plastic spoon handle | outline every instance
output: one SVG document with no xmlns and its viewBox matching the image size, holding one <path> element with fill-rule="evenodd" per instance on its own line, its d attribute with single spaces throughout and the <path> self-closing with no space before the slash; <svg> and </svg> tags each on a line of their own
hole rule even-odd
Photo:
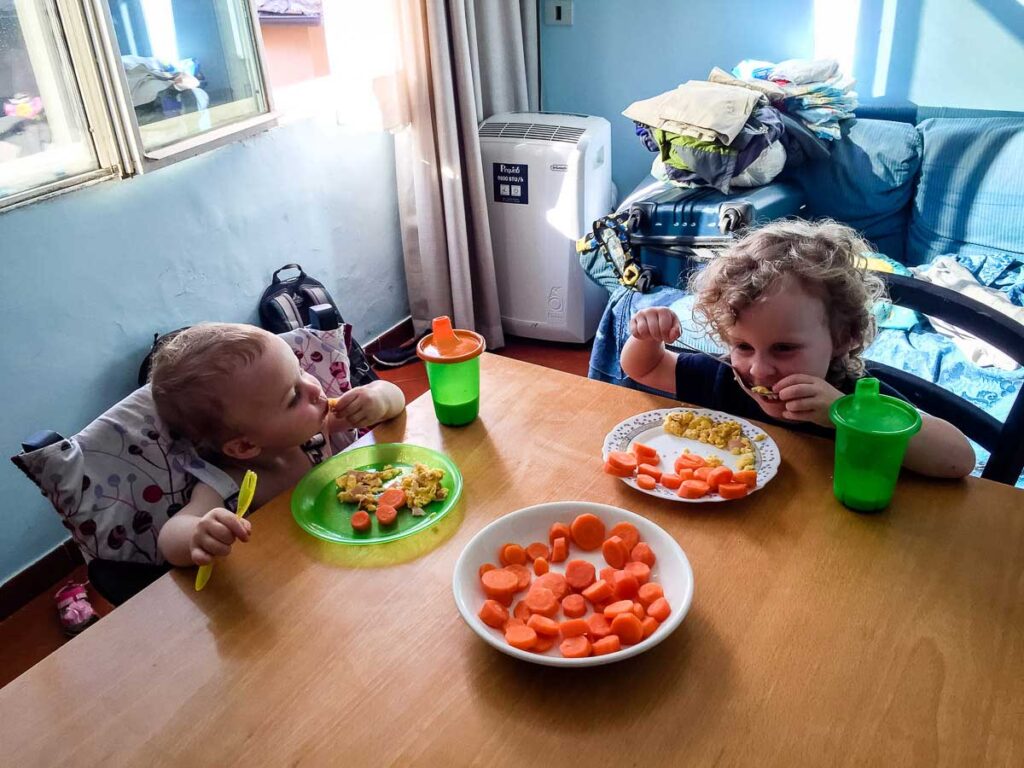
<svg viewBox="0 0 1024 768">
<path fill-rule="evenodd" d="M 254 496 L 257 478 L 256 474 L 252 470 L 247 470 L 241 485 L 236 513 L 236 517 L 242 518 L 248 510 Z M 201 591 L 207 584 L 212 574 L 213 563 L 199 567 L 197 572 L 195 584 L 195 591 Z"/>
</svg>

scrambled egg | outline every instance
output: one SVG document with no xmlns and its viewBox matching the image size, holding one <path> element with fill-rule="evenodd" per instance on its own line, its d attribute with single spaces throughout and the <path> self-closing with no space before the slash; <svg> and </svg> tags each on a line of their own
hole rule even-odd
<svg viewBox="0 0 1024 768">
<path fill-rule="evenodd" d="M 699 416 L 690 411 L 675 411 L 666 415 L 663 424 L 665 431 L 674 435 L 691 439 L 726 450 L 737 456 L 736 470 L 753 469 L 756 463 L 754 450 L 750 440 L 742 434 L 742 428 L 738 422 L 730 420 L 716 423 L 703 414 Z M 716 466 L 722 463 L 717 457 L 704 457 L 709 466 Z"/>
<path fill-rule="evenodd" d="M 383 484 L 401 474 L 401 470 L 388 465 L 382 471 L 374 471 L 350 470 L 337 478 L 335 482 L 339 489 L 337 496 L 340 502 L 351 503 L 356 503 L 358 507 L 372 513 L 377 509 L 376 496 L 383 491 Z"/>
<path fill-rule="evenodd" d="M 446 499 L 449 489 L 442 487 L 441 482 L 445 474 L 444 470 L 432 468 L 423 464 L 417 463 L 410 474 L 405 475 L 399 482 L 399 486 L 405 491 L 408 504 L 414 515 L 418 509 L 422 515 L 422 507 L 432 501 Z"/>
</svg>

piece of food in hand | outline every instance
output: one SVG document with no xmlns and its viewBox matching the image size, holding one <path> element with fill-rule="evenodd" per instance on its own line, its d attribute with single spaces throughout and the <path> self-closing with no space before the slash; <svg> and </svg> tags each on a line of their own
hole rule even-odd
<svg viewBox="0 0 1024 768">
<path fill-rule="evenodd" d="M 778 400 L 779 396 L 769 388 L 759 385 L 750 387 L 750 391 L 768 400 Z"/>
</svg>

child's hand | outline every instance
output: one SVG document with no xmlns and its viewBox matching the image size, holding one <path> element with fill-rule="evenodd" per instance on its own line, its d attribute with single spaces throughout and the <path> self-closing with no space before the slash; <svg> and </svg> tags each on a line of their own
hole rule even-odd
<svg viewBox="0 0 1024 768">
<path fill-rule="evenodd" d="M 654 307 L 641 310 L 630 319 L 630 332 L 633 337 L 643 341 L 648 340 L 666 343 L 671 343 L 680 337 L 681 329 L 677 316 L 668 307 Z"/>
<path fill-rule="evenodd" d="M 250 537 L 251 525 L 247 520 L 238 517 L 228 509 L 218 507 L 211 510 L 199 518 L 192 535 L 189 548 L 192 561 L 197 565 L 206 565 L 211 563 L 215 557 L 223 557 L 229 555 L 233 543 L 237 540 L 248 542 Z"/>
<path fill-rule="evenodd" d="M 389 413 L 389 404 L 379 391 L 370 386 L 363 386 L 354 388 L 343 394 L 338 398 L 332 412 L 331 430 L 367 427 L 374 425 L 386 419 Z"/>
<path fill-rule="evenodd" d="M 781 417 L 789 420 L 811 422 L 830 429 L 833 425 L 829 417 L 829 410 L 832 403 L 844 394 L 822 379 L 804 374 L 793 374 L 782 379 L 772 387 L 786 408 Z"/>
</svg>

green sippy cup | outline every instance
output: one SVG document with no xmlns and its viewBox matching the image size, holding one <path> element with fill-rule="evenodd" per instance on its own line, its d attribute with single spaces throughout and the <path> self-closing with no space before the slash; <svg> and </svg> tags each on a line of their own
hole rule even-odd
<svg viewBox="0 0 1024 768">
<path fill-rule="evenodd" d="M 432 320 L 432 333 L 421 339 L 417 346 L 417 355 L 424 361 L 436 417 L 440 423 L 450 426 L 462 426 L 476 419 L 479 409 L 479 357 L 485 348 L 485 339 L 480 335 L 470 330 L 452 329 L 450 317 L 442 316 Z"/>
<path fill-rule="evenodd" d="M 845 506 L 858 511 L 873 511 L 882 509 L 890 504 L 909 439 L 921 429 L 921 416 L 913 406 L 896 398 L 879 394 L 879 380 L 873 378 L 863 378 L 858 381 L 854 393 L 838 399 L 830 407 L 830 417 L 836 428 L 834 482 L 834 495 Z"/>
</svg>

